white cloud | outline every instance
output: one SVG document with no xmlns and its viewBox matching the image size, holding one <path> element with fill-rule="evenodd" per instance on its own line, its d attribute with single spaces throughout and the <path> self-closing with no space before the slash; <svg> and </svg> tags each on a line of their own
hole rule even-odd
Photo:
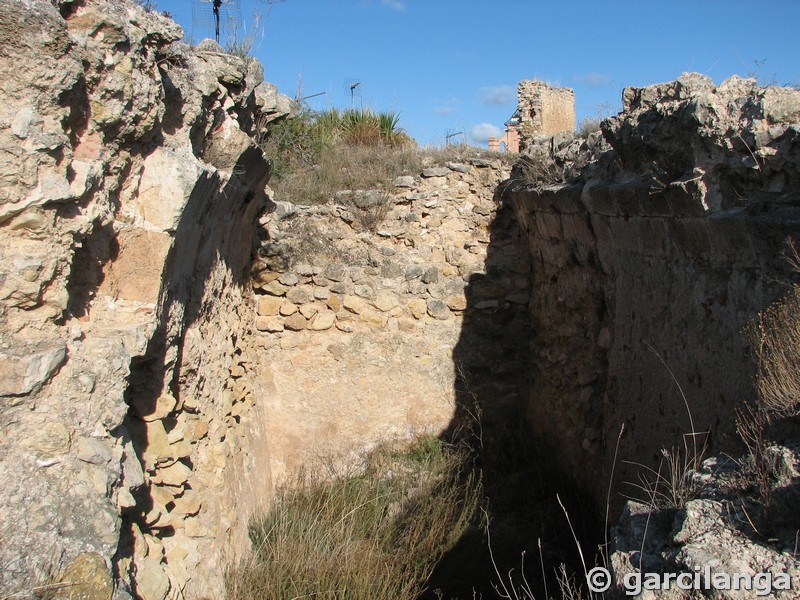
<svg viewBox="0 0 800 600">
<path fill-rule="evenodd" d="M 511 104 L 516 101 L 516 90 L 514 86 L 508 85 L 501 85 L 499 86 L 488 86 L 480 88 L 479 92 L 480 100 L 484 105 L 493 106 L 499 106 Z"/>
<path fill-rule="evenodd" d="M 381 0 L 381 4 L 390 8 L 400 11 L 404 11 L 406 8 L 405 2 L 398 0 Z"/>
<path fill-rule="evenodd" d="M 446 116 L 458 111 L 459 103 L 459 99 L 455 97 L 451 97 L 446 100 L 442 102 L 437 102 L 437 104 L 432 111 L 436 114 Z"/>
<path fill-rule="evenodd" d="M 612 80 L 609 75 L 598 73 L 590 73 L 586 74 L 573 76 L 573 80 L 577 83 L 585 84 L 592 88 L 603 87 L 611 84 Z"/>
<path fill-rule="evenodd" d="M 489 123 L 480 123 L 472 127 L 470 133 L 472 142 L 482 144 L 487 142 L 489 137 L 494 137 L 499 139 L 503 135 L 504 131 L 498 127 Z"/>
</svg>

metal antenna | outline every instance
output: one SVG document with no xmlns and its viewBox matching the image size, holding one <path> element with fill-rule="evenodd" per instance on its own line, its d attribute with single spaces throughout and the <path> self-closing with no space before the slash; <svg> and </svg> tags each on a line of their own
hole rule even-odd
<svg viewBox="0 0 800 600">
<path fill-rule="evenodd" d="M 354 93 L 356 88 L 361 85 L 361 82 L 356 82 L 350 85 L 351 101 L 351 110 L 354 109 Z"/>
<path fill-rule="evenodd" d="M 349 91 L 351 99 L 351 110 L 353 110 L 355 105 L 355 96 L 360 94 L 360 89 L 363 84 L 362 80 L 359 78 L 347 78 L 344 80 L 343 91 Z"/>
<path fill-rule="evenodd" d="M 464 135 L 464 131 L 454 132 L 448 132 L 450 131 L 446 132 L 446 143 L 448 146 L 451 142 L 450 143 L 451 138 L 453 138 L 460 135 Z"/>
<path fill-rule="evenodd" d="M 232 37 L 234 42 L 238 31 L 241 32 L 240 0 L 192 0 L 192 32 L 207 37 L 213 30 L 214 38 L 219 45 L 222 36 Z M 275 0 L 269 0 L 270 4 Z"/>
</svg>

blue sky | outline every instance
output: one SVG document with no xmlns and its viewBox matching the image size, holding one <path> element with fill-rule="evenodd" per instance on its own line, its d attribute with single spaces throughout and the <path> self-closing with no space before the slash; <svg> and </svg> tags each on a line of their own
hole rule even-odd
<svg viewBox="0 0 800 600">
<path fill-rule="evenodd" d="M 261 0 L 240 0 L 243 26 L 252 32 L 253 10 L 261 12 L 261 34 L 256 38 L 254 54 L 265 64 L 265 78 L 293 97 L 302 81 L 302 95 L 325 94 L 308 100 L 310 108 L 350 107 L 349 82 L 360 81 L 354 104 L 378 110 L 397 110 L 400 114 L 400 125 L 422 144 L 443 144 L 448 133 L 464 132 L 468 142 L 481 145 L 492 128 L 500 129 L 516 107 L 516 82 L 525 79 L 540 79 L 575 89 L 577 118 L 605 116 L 619 110 L 622 88 L 673 80 L 686 70 L 708 74 L 718 83 L 733 74 L 758 76 L 763 82 L 800 83 L 800 2 L 796 0 L 703 0 L 685 1 L 559 0 L 290 0 L 269 4 Z M 192 4 L 201 0 L 157 0 L 159 10 L 168 10 L 196 42 L 214 32 L 192 27 Z"/>
</svg>

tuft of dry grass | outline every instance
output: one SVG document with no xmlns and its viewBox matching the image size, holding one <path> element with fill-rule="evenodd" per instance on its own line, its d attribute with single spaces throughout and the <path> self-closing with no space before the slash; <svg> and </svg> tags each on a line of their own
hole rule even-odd
<svg viewBox="0 0 800 600">
<path fill-rule="evenodd" d="M 800 346 L 800 286 L 795 285 L 785 298 L 761 312 L 749 329 L 749 336 L 753 344 L 757 365 L 756 382 L 760 405 L 763 411 L 774 417 L 792 417 L 800 414 Z"/>
<path fill-rule="evenodd" d="M 769 427 L 775 422 L 800 415 L 800 302 L 800 285 L 795 284 L 786 296 L 760 313 L 746 330 L 752 346 L 757 365 L 756 372 L 757 400 L 737 410 L 737 431 L 747 447 L 755 481 L 758 487 L 762 505 L 769 512 L 772 501 L 772 489 L 776 479 L 776 459 L 770 447 Z M 800 256 L 795 242 L 789 241 L 789 262 L 800 272 Z"/>
<path fill-rule="evenodd" d="M 432 437 L 423 437 L 404 449 L 389 446 L 377 449 L 368 455 L 363 464 L 331 477 L 330 470 L 302 471 L 280 492 L 274 508 L 251 525 L 252 558 L 231 567 L 226 574 L 227 597 L 232 600 L 263 600 L 318 597 L 349 599 L 413 599 L 418 597 L 438 560 L 459 538 L 473 517 L 481 494 L 481 483 L 466 472 L 466 452 Z"/>
</svg>

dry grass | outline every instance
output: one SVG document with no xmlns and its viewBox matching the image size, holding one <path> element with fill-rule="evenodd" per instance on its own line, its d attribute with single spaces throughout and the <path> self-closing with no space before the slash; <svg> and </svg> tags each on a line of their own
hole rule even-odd
<svg viewBox="0 0 800 600">
<path fill-rule="evenodd" d="M 480 483 L 465 473 L 465 452 L 427 436 L 401 451 L 388 447 L 371 452 L 363 465 L 346 475 L 330 477 L 328 473 L 302 472 L 280 493 L 275 507 L 250 528 L 254 551 L 252 558 L 229 569 L 226 577 L 228 598 L 232 600 L 262 600 L 300 598 L 385 599 L 414 599 L 421 593 L 437 561 L 458 539 L 472 518 L 481 493 Z"/>
<path fill-rule="evenodd" d="M 270 184 L 277 199 L 308 205 L 328 202 L 340 191 L 372 190 L 393 191 L 392 180 L 401 175 L 418 176 L 421 170 L 428 166 L 479 157 L 510 161 L 515 157 L 489 153 L 479 148 L 454 144 L 441 148 L 420 148 L 400 127 L 397 113 L 372 113 L 368 111 L 346 111 L 342 113 L 330 109 L 319 113 L 305 111 L 297 117 L 268 124 L 256 123 L 257 142 L 273 163 L 273 176 Z"/>
<path fill-rule="evenodd" d="M 761 409 L 773 417 L 791 417 L 800 414 L 800 337 L 800 286 L 796 285 L 784 299 L 769 307 L 761 313 L 749 330 L 757 362 L 757 388 Z"/>
<path fill-rule="evenodd" d="M 771 506 L 773 486 L 776 480 L 776 459 L 770 448 L 769 428 L 775 422 L 800 415 L 800 312 L 800 285 L 795 284 L 787 296 L 760 313 L 746 331 L 752 345 L 757 364 L 756 375 L 757 401 L 737 410 L 737 430 L 749 452 L 750 463 L 763 507 L 769 512 Z M 790 241 L 790 262 L 800 271 L 797 246 Z"/>
</svg>

